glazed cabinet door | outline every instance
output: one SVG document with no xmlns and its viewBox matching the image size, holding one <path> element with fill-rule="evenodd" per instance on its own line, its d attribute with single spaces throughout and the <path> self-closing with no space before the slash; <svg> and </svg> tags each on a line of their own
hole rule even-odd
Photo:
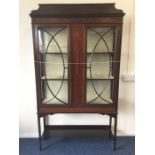
<svg viewBox="0 0 155 155">
<path fill-rule="evenodd" d="M 68 63 L 69 59 L 69 27 L 67 26 L 52 25 L 50 26 L 39 26 L 37 30 L 38 41 L 39 45 L 39 54 L 40 72 L 41 90 L 41 94 L 42 104 L 59 106 L 62 105 L 68 105 L 69 103 L 69 67 Z"/>
<path fill-rule="evenodd" d="M 86 104 L 89 105 L 98 105 L 113 104 L 113 91 L 114 77 L 114 73 L 113 71 L 115 63 L 116 43 L 115 39 L 116 37 L 116 27 L 112 26 L 96 25 L 90 25 L 86 27 L 87 39 L 86 43 L 87 45 L 86 53 L 87 57 L 86 76 Z"/>
</svg>

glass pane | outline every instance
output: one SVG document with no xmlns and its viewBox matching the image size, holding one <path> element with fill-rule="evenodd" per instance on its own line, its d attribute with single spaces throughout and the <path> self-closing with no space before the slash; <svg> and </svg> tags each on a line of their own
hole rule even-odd
<svg viewBox="0 0 155 155">
<path fill-rule="evenodd" d="M 114 52 L 115 48 L 114 50 L 114 37 L 115 29 L 112 27 L 88 27 L 87 32 L 87 52 Z"/>
<path fill-rule="evenodd" d="M 108 54 L 90 54 L 92 55 L 87 55 L 87 78 L 90 79 L 90 78 L 93 79 L 109 79 L 110 77 L 110 79 L 114 78 L 112 76 L 112 56 Z"/>
<path fill-rule="evenodd" d="M 62 54 L 47 54 L 44 56 L 44 60 L 42 66 L 43 73 L 42 78 L 45 79 L 43 78 L 50 79 L 67 79 L 68 77 L 68 55 L 66 54 L 60 55 Z"/>
<path fill-rule="evenodd" d="M 62 52 L 63 53 L 67 53 L 68 51 L 68 28 L 66 27 L 43 27 L 45 28 L 40 28 L 38 35 L 39 37 L 39 48 L 40 52 L 45 53 L 58 53 Z"/>
<path fill-rule="evenodd" d="M 112 99 L 111 98 L 111 87 L 112 83 L 111 80 L 113 80 L 112 70 L 113 62 L 113 54 L 115 51 L 114 47 L 115 42 L 114 37 L 115 39 L 115 28 L 113 27 L 103 27 L 99 26 L 95 27 L 94 26 L 92 27 L 88 27 L 87 30 L 87 85 L 86 100 L 88 104 L 108 104 L 113 103 Z"/>
<path fill-rule="evenodd" d="M 59 80 L 47 80 L 43 82 L 43 101 L 41 101 L 45 104 L 68 104 L 68 81 L 66 80 L 61 81 Z"/>
<path fill-rule="evenodd" d="M 45 104 L 67 104 L 68 102 L 68 28 L 63 26 L 55 26 L 53 27 L 43 27 L 39 28 L 38 32 L 39 40 L 40 63 L 41 65 L 41 77 L 42 83 L 41 81 L 42 87 L 42 102 Z"/>
<path fill-rule="evenodd" d="M 112 103 L 111 94 L 111 81 L 109 80 L 87 80 L 87 103 L 92 104 L 107 104 Z"/>
</svg>

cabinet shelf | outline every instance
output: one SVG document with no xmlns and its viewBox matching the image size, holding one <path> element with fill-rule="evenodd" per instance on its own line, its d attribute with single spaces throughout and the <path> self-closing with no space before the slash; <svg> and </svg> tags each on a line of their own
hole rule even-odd
<svg viewBox="0 0 155 155">
<path fill-rule="evenodd" d="M 58 125 L 51 125 L 53 126 L 48 125 L 48 126 L 46 125 L 42 136 L 44 139 L 48 139 L 52 137 L 62 137 L 67 138 L 71 137 L 71 138 L 75 137 L 80 138 L 78 137 L 85 138 L 91 138 L 89 137 L 95 138 L 99 137 L 100 138 L 108 138 L 110 130 L 111 129 L 109 125 L 68 125 L 64 126 Z M 111 134 L 113 137 L 112 133 Z"/>
<path fill-rule="evenodd" d="M 64 79 L 62 78 L 63 79 L 59 78 L 61 79 L 51 78 L 46 79 L 48 78 L 44 79 L 40 79 L 43 80 L 70 80 L 65 78 Z"/>
<path fill-rule="evenodd" d="M 108 77 L 110 78 L 104 77 L 96 77 L 92 78 L 88 77 L 87 80 L 113 80 L 115 78 L 112 76 Z M 42 79 L 40 80 L 69 80 L 69 79 L 65 77 L 66 78 L 45 78 L 45 76 L 44 76 L 40 78 Z"/>
<path fill-rule="evenodd" d="M 47 53 L 43 52 L 41 52 L 39 53 L 44 55 L 49 54 L 59 54 L 57 55 L 62 54 L 68 54 L 68 52 L 45 52 Z M 87 52 L 87 54 L 94 54 L 92 55 L 99 54 L 115 54 L 115 52 L 93 52 L 95 53 L 91 52 Z"/>
<path fill-rule="evenodd" d="M 40 52 L 40 54 L 46 55 L 47 54 L 68 54 L 68 52 Z"/>
<path fill-rule="evenodd" d="M 112 99 L 110 99 L 110 98 L 106 99 L 108 102 L 105 102 L 103 100 L 97 101 L 97 102 L 92 102 L 92 103 L 89 103 L 89 100 L 87 104 L 89 104 L 89 105 L 103 105 L 103 104 L 106 104 L 107 105 L 107 104 L 113 104 L 113 102 Z M 108 103 L 109 102 L 109 103 Z"/>
<path fill-rule="evenodd" d="M 99 74 L 94 74 L 91 79 L 90 75 L 87 75 L 87 80 L 113 80 L 114 78 L 114 76 L 108 76 L 110 77 L 106 76 L 102 76 Z"/>
<path fill-rule="evenodd" d="M 68 102 L 67 98 L 61 98 L 61 101 L 63 102 L 58 101 L 57 99 L 47 98 L 43 98 L 42 100 L 42 104 L 47 104 L 60 105 L 64 105 L 69 104 L 66 102 Z"/>
<path fill-rule="evenodd" d="M 94 54 L 92 55 L 99 54 L 115 54 L 115 52 L 113 51 L 111 52 L 93 52 L 95 53 L 91 52 L 87 52 L 87 54 Z"/>
<path fill-rule="evenodd" d="M 65 77 L 66 78 L 45 78 L 45 76 L 44 76 L 40 78 L 42 79 L 40 80 L 69 80 L 69 79 Z"/>
<path fill-rule="evenodd" d="M 94 78 L 90 79 L 92 78 L 87 78 L 87 80 L 114 80 L 114 78 Z"/>
</svg>

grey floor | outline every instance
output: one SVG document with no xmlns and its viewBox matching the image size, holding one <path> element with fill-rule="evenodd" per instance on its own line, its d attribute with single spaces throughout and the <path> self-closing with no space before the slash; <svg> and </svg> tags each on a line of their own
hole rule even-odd
<svg viewBox="0 0 155 155">
<path fill-rule="evenodd" d="M 98 138 L 52 138 L 48 140 L 44 140 L 43 143 L 43 151 L 40 151 L 39 148 L 38 143 L 38 139 L 36 138 L 21 138 L 19 142 L 19 154 L 22 155 L 134 155 L 135 153 L 135 138 L 133 137 L 118 137 L 117 140 L 117 150 L 115 151 L 113 151 L 113 145 L 112 141 L 108 139 Z"/>
</svg>

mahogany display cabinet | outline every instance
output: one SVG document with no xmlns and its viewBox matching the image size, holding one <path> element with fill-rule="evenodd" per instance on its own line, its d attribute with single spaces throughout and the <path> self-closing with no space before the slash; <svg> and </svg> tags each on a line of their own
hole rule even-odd
<svg viewBox="0 0 155 155">
<path fill-rule="evenodd" d="M 87 131 L 99 129 L 100 130 L 107 130 L 109 135 L 113 141 L 114 150 L 116 147 L 117 118 L 118 104 L 119 74 L 121 50 L 122 24 L 124 14 L 122 10 L 115 9 L 114 4 L 40 4 L 38 10 L 33 10 L 30 14 L 32 21 L 33 40 L 34 52 L 34 58 L 36 81 L 36 87 L 38 119 L 39 142 L 41 151 L 42 149 L 42 139 L 50 137 L 54 132 L 63 130 L 63 132 L 68 131 L 72 132 L 74 129 Z M 72 126 L 50 126 L 46 120 L 47 116 L 58 113 L 96 113 L 110 116 L 109 117 L 109 125 L 95 126 L 90 125 Z M 41 124 L 40 119 L 43 118 L 44 129 L 43 136 L 41 133 Z M 112 120 L 114 120 L 114 127 L 112 131 Z"/>
</svg>

